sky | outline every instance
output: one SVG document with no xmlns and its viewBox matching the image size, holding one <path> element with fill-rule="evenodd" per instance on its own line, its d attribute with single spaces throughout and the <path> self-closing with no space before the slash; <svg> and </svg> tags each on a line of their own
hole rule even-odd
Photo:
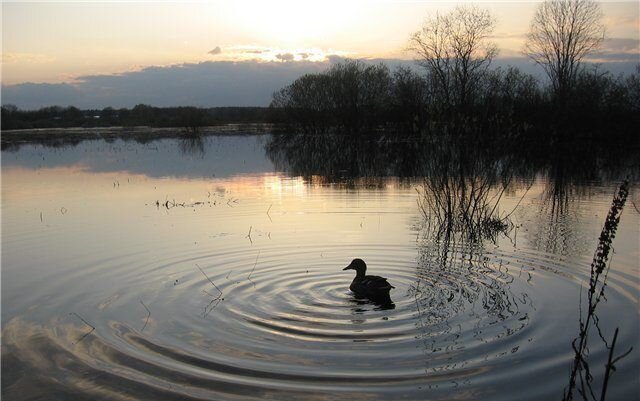
<svg viewBox="0 0 640 401">
<path fill-rule="evenodd" d="M 83 108 L 128 107 L 141 103 L 163 106 L 182 105 L 211 106 L 267 106 L 272 92 L 305 73 L 321 71 L 343 57 L 412 65 L 413 54 L 407 50 L 410 35 L 419 29 L 425 17 L 437 12 L 444 13 L 461 3 L 442 1 L 291 1 L 142 2 L 2 2 L 2 104 L 13 103 L 22 108 L 34 108 L 54 104 L 65 105 L 72 104 Z M 601 2 L 607 39 L 600 50 L 590 58 L 614 73 L 629 73 L 640 60 L 640 7 L 637 1 Z M 514 65 L 533 73 L 541 73 L 522 54 L 522 48 L 529 24 L 539 1 L 475 1 L 476 6 L 488 9 L 498 21 L 492 39 L 501 49 L 495 65 Z"/>
</svg>

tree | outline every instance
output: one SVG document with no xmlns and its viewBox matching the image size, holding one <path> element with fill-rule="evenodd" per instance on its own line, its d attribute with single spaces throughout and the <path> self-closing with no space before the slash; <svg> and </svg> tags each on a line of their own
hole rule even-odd
<svg viewBox="0 0 640 401">
<path fill-rule="evenodd" d="M 438 96 L 444 101 L 447 107 L 458 107 L 467 108 L 473 99 L 474 91 L 477 87 L 478 79 L 486 70 L 497 53 L 497 47 L 487 40 L 495 28 L 495 20 L 488 11 L 474 6 L 459 6 L 447 14 L 443 15 L 438 14 L 425 20 L 422 29 L 411 36 L 410 41 L 410 47 L 418 56 L 417 62 L 427 69 L 431 83 L 435 88 Z"/>
<path fill-rule="evenodd" d="M 407 130 L 417 132 L 423 127 L 426 120 L 427 104 L 428 101 L 426 81 L 419 75 L 407 67 L 398 67 L 394 72 L 392 78 L 391 93 L 390 100 L 392 113 L 391 119 L 403 124 Z"/>
<path fill-rule="evenodd" d="M 200 127 L 204 126 L 206 121 L 206 112 L 202 110 L 192 106 L 186 107 L 180 107 L 175 111 L 177 115 L 178 124 L 185 128 L 185 132 L 189 135 L 197 135 Z"/>
<path fill-rule="evenodd" d="M 640 112 L 640 63 L 636 67 L 635 72 L 629 76 L 626 80 L 626 86 L 628 89 L 628 94 L 629 98 L 630 106 L 633 112 L 636 113 Z"/>
<path fill-rule="evenodd" d="M 389 103 L 389 95 L 392 82 L 389 69 L 382 64 L 372 65 L 356 60 L 345 60 L 344 62 L 332 65 L 327 71 L 315 74 L 306 74 L 297 79 L 291 84 L 273 94 L 272 108 L 281 108 L 285 114 L 285 119 L 295 124 L 301 124 L 303 128 L 310 131 L 323 130 L 330 127 L 337 127 L 347 132 L 355 133 L 372 129 L 385 122 L 385 111 Z"/>
<path fill-rule="evenodd" d="M 554 93 L 562 102 L 574 86 L 581 61 L 586 55 L 598 47 L 604 38 L 604 27 L 602 23 L 602 13 L 598 4 L 593 0 L 547 0 L 539 5 L 531 25 L 524 52 L 537 63 L 543 67 L 551 82 Z"/>
<path fill-rule="evenodd" d="M 1 105 L 0 122 L 0 130 L 8 130 L 13 129 L 20 128 L 18 123 L 19 117 L 17 119 L 16 116 L 19 112 L 18 107 L 12 104 Z"/>
</svg>

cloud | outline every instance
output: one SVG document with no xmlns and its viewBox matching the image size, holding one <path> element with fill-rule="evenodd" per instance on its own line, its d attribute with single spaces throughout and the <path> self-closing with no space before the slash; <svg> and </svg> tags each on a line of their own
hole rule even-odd
<svg viewBox="0 0 640 401">
<path fill-rule="evenodd" d="M 189 63 L 164 67 L 148 67 L 141 70 L 112 75 L 95 75 L 79 77 L 73 83 L 51 84 L 41 84 L 29 83 L 2 86 L 2 104 L 13 104 L 23 109 L 34 109 L 51 105 L 74 105 L 81 108 L 132 107 L 141 103 L 162 107 L 189 105 L 205 107 L 240 106 L 269 106 L 272 93 L 306 73 L 315 73 L 328 68 L 328 63 L 304 61 L 298 62 L 262 62 L 250 60 L 248 61 L 210 61 L 198 63 Z"/>
<path fill-rule="evenodd" d="M 208 54 L 213 55 L 217 55 L 221 53 L 222 53 L 222 48 L 221 50 L 220 46 L 216 46 L 216 47 L 208 52 Z"/>
<path fill-rule="evenodd" d="M 605 18 L 605 24 L 607 27 L 624 28 L 630 28 L 636 31 L 640 25 L 640 16 L 636 15 L 628 15 L 623 17 L 616 17 L 610 16 Z M 633 14 L 637 14 L 637 5 L 635 11 Z"/>
<path fill-rule="evenodd" d="M 284 62 L 289 62 L 294 61 L 294 55 L 291 53 L 280 53 L 275 55 L 276 59 L 280 60 Z"/>
<path fill-rule="evenodd" d="M 334 64 L 342 62 L 346 59 L 344 58 L 346 57 L 334 54 L 330 54 L 326 56 L 326 59 L 332 64 Z"/>
<path fill-rule="evenodd" d="M 617 52 L 635 54 L 640 54 L 640 40 L 632 38 L 606 38 L 603 43 L 602 50 L 606 52 Z"/>
<path fill-rule="evenodd" d="M 38 84 L 32 83 L 24 83 L 15 85 L 2 86 L 2 104 L 14 104 L 20 108 L 25 109 L 34 109 L 51 105 L 59 105 L 63 106 L 83 104 L 83 93 L 73 85 L 68 83 L 56 84 L 52 84 L 42 83 Z"/>
<path fill-rule="evenodd" d="M 188 63 L 163 67 L 148 67 L 141 70 L 112 75 L 95 75 L 78 77 L 72 83 L 50 84 L 27 83 L 14 85 L 2 85 L 2 104 L 13 104 L 23 109 L 33 109 L 53 105 L 73 105 L 80 108 L 131 107 L 141 103 L 162 107 L 190 105 L 204 107 L 245 106 L 268 106 L 273 93 L 304 74 L 324 71 L 334 63 L 344 60 L 340 55 L 329 55 L 324 61 L 264 62 L 255 60 L 239 61 L 209 61 L 197 63 Z M 540 67 L 525 57 L 513 57 L 495 59 L 491 67 L 515 66 L 526 72 L 544 79 L 544 74 Z M 409 66 L 421 72 L 413 60 L 389 59 L 369 59 L 362 62 L 372 64 L 385 63 L 392 71 L 399 66 Z M 615 74 L 634 72 L 637 62 L 605 62 L 603 67 Z"/>
<path fill-rule="evenodd" d="M 609 63 L 612 62 L 627 62 L 640 63 L 640 40 L 631 38 L 608 38 L 603 41 L 601 48 L 584 58 L 588 61 Z"/>
<path fill-rule="evenodd" d="M 55 57 L 48 56 L 43 54 L 19 53 L 2 53 L 2 64 L 15 63 L 47 63 L 55 61 Z"/>
</svg>

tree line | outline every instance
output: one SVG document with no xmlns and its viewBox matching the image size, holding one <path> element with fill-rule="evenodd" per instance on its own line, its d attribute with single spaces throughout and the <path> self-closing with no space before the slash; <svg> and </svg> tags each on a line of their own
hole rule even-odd
<svg viewBox="0 0 640 401">
<path fill-rule="evenodd" d="M 514 67 L 490 68 L 499 48 L 490 40 L 496 22 L 489 12 L 475 6 L 460 6 L 446 14 L 437 14 L 426 19 L 421 29 L 410 37 L 409 46 L 415 55 L 417 68 L 400 67 L 391 72 L 384 64 L 371 65 L 355 60 L 347 60 L 320 73 L 304 75 L 275 93 L 270 106 L 273 120 L 286 124 L 297 131 L 314 132 L 330 130 L 352 133 L 392 127 L 402 131 L 421 132 L 431 129 L 455 129 L 458 133 L 466 127 L 494 132 L 517 132 L 534 127 L 547 132 L 566 132 L 568 128 L 593 130 L 604 128 L 621 133 L 627 133 L 638 128 L 640 105 L 640 64 L 632 75 L 616 77 L 596 66 L 587 67 L 583 62 L 584 57 L 599 47 L 604 37 L 601 9 L 593 0 L 548 0 L 540 4 L 534 16 L 523 52 L 543 68 L 548 80 L 543 81 Z"/>
<path fill-rule="evenodd" d="M 427 17 L 421 28 L 409 38 L 409 47 L 415 56 L 415 67 L 399 67 L 393 70 L 382 64 L 373 65 L 357 60 L 349 60 L 330 66 L 325 72 L 303 75 L 290 84 L 274 93 L 270 107 L 228 107 L 203 109 L 192 107 L 159 108 L 141 104 L 129 109 L 80 110 L 74 107 L 48 107 L 33 111 L 24 111 L 10 105 L 2 106 L 1 129 L 128 126 L 179 127 L 194 133 L 201 126 L 234 123 L 271 122 L 295 132 L 336 132 L 356 134 L 389 129 L 407 133 L 434 131 L 506 133 L 510 135 L 533 131 L 559 135 L 575 135 L 586 131 L 610 138 L 613 134 L 626 137 L 640 128 L 640 65 L 629 76 L 616 76 L 595 66 L 586 66 L 583 59 L 601 45 L 605 34 L 600 7 L 594 0 L 547 0 L 539 5 L 530 26 L 523 52 L 546 72 L 546 80 L 541 80 L 514 67 L 495 68 L 491 66 L 500 49 L 491 40 L 496 24 L 495 18 L 487 11 L 475 6 L 460 6 L 447 13 Z"/>
<path fill-rule="evenodd" d="M 124 108 L 116 109 L 109 107 L 101 109 L 82 110 L 72 106 L 64 107 L 57 106 L 45 107 L 38 110 L 21 110 L 11 104 L 2 106 L 1 130 L 49 128 L 84 127 L 139 126 L 164 127 L 174 127 L 193 131 L 202 126 L 211 126 L 228 123 L 253 123 L 266 121 L 269 110 L 264 107 L 225 107 L 207 108 L 185 107 L 156 107 L 140 104 L 130 109 Z"/>
</svg>

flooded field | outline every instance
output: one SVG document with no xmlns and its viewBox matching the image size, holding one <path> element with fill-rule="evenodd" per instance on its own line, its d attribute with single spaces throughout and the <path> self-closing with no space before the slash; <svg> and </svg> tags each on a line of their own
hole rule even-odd
<svg viewBox="0 0 640 401">
<path fill-rule="evenodd" d="M 314 149 L 287 147 L 267 135 L 216 136 L 187 140 L 166 138 L 148 142 L 88 140 L 70 146 L 48 147 L 32 143 L 2 151 L 2 399 L 225 400 L 379 400 L 512 399 L 531 400 L 560 399 L 568 383 L 582 308 L 584 313 L 592 260 L 612 199 L 623 179 L 631 177 L 630 192 L 618 226 L 603 301 L 597 306 L 598 330 L 590 334 L 588 361 L 599 389 L 615 328 L 619 328 L 615 355 L 639 344 L 640 236 L 640 197 L 631 172 L 621 169 L 578 180 L 558 172 L 557 166 L 516 170 L 502 191 L 497 186 L 503 174 L 485 185 L 500 217 L 508 217 L 509 227 L 475 241 L 437 234 L 424 209 L 438 192 L 425 190 L 440 174 L 422 172 L 402 160 L 402 150 L 390 164 L 390 151 L 374 158 L 336 160 Z M 355 297 L 348 289 L 354 272 L 341 270 L 355 257 L 367 261 L 368 273 L 386 277 L 392 285 L 390 308 Z M 638 399 L 640 349 L 635 349 L 616 364 L 606 399 L 623 400 Z M 356 152 L 381 152 L 370 147 Z"/>
</svg>

